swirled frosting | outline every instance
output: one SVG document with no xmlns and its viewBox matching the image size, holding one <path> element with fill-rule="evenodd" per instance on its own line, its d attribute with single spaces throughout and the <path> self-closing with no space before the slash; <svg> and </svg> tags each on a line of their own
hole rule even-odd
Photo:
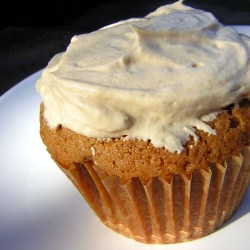
<svg viewBox="0 0 250 250">
<path fill-rule="evenodd" d="M 151 141 L 156 147 L 164 147 L 172 152 L 181 152 L 184 144 L 192 134 L 196 140 L 195 127 L 211 134 L 217 133 L 204 122 L 213 119 L 215 114 L 226 106 L 235 103 L 248 94 L 250 87 L 250 68 L 249 64 L 250 50 L 250 44 L 248 38 L 238 34 L 233 28 L 221 25 L 212 14 L 186 6 L 180 1 L 173 4 L 161 7 L 144 18 L 131 19 L 117 23 L 91 33 L 75 36 L 65 52 L 57 55 L 51 60 L 38 81 L 36 87 L 41 96 L 45 108 L 44 116 L 49 126 L 53 129 L 60 124 L 78 133 L 88 136 L 102 139 L 123 137 L 130 139 L 134 138 Z"/>
</svg>

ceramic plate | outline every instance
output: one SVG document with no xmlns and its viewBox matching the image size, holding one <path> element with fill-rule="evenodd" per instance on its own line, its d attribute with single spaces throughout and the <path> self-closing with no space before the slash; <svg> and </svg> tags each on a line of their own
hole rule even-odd
<svg viewBox="0 0 250 250">
<path fill-rule="evenodd" d="M 225 226 L 209 236 L 191 242 L 168 245 L 148 245 L 139 243 L 117 234 L 104 226 L 93 213 L 78 192 L 70 182 L 52 161 L 40 139 L 39 132 L 39 110 L 40 98 L 34 87 L 35 83 L 41 72 L 39 71 L 22 81 L 9 91 L 0 97 L 0 196 L 0 250 L 7 250 L 108 250 L 127 249 L 131 250 L 176 249 L 208 250 L 227 249 L 249 249 L 250 213 L 250 189 L 236 214 Z M 250 34 L 250 26 L 236 26 L 241 33 Z"/>
</svg>

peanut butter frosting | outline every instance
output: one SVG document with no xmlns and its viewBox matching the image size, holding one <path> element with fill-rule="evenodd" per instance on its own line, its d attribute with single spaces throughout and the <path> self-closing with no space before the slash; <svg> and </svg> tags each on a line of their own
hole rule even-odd
<svg viewBox="0 0 250 250">
<path fill-rule="evenodd" d="M 191 136 L 198 141 L 195 128 L 213 135 L 217 132 L 206 123 L 213 119 L 225 107 L 231 104 L 236 104 L 242 99 L 249 95 L 250 85 L 250 41 L 248 37 L 238 34 L 232 27 L 221 25 L 212 14 L 204 11 L 191 8 L 179 1 L 174 4 L 163 6 L 143 18 L 130 19 L 111 25 L 90 33 L 73 37 L 71 42 L 66 51 L 55 56 L 44 70 L 41 77 L 37 82 L 36 87 L 41 96 L 44 107 L 44 116 L 49 127 L 53 129 L 60 125 L 82 135 L 105 140 L 110 138 L 139 139 L 146 141 L 150 140 L 155 147 L 164 147 L 170 151 L 180 153 L 183 149 L 183 145 Z"/>
</svg>

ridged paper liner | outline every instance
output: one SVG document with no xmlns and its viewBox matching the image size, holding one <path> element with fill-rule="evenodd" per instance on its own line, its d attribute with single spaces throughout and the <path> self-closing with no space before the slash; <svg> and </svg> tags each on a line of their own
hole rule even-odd
<svg viewBox="0 0 250 250">
<path fill-rule="evenodd" d="M 191 176 L 179 175 L 174 175 L 164 178 L 153 177 L 149 181 L 145 182 L 139 177 L 133 178 L 125 183 L 115 176 L 110 176 L 96 166 L 91 162 L 86 162 L 85 164 L 77 163 L 73 169 L 68 169 L 63 166 L 58 164 L 64 172 L 75 185 L 104 224 L 115 231 L 121 234 L 141 242 L 150 243 L 171 243 L 187 241 L 205 236 L 212 232 L 226 221 L 238 207 L 247 189 L 250 179 L 250 147 L 245 147 L 239 156 L 233 156 L 229 158 L 222 164 L 219 163 L 210 165 L 208 170 L 195 170 Z"/>
</svg>

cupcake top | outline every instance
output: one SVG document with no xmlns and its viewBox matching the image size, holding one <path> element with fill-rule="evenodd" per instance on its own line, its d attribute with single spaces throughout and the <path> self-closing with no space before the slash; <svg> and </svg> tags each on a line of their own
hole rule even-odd
<svg viewBox="0 0 250 250">
<path fill-rule="evenodd" d="M 131 19 L 108 26 L 94 32 L 73 37 L 70 44 L 65 52 L 57 55 L 51 60 L 38 81 L 36 87 L 42 98 L 44 106 L 44 116 L 50 128 L 54 130 L 59 124 L 85 136 L 103 139 L 116 138 L 150 140 L 155 147 L 164 147 L 171 152 L 182 152 L 183 144 L 192 136 L 198 140 L 194 129 L 199 129 L 211 134 L 217 133 L 205 122 L 215 118 L 217 113 L 230 104 L 234 104 L 249 95 L 250 87 L 250 43 L 249 38 L 238 34 L 233 28 L 221 25 L 212 14 L 186 6 L 180 1 L 173 4 L 161 7 L 144 18 Z"/>
</svg>

